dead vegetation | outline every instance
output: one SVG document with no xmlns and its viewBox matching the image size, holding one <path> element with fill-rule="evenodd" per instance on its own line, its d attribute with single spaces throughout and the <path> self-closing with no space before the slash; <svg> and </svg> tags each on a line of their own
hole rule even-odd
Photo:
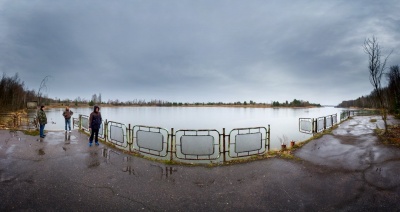
<svg viewBox="0 0 400 212">
<path fill-rule="evenodd" d="M 388 129 L 386 133 L 385 134 L 383 129 L 377 129 L 376 131 L 383 143 L 393 145 L 400 147 L 400 125 L 396 124 L 398 125 L 392 125 L 388 126 Z"/>
</svg>

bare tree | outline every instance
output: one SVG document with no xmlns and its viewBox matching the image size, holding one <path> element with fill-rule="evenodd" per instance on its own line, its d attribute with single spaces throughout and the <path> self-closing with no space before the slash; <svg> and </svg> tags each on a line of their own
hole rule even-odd
<svg viewBox="0 0 400 212">
<path fill-rule="evenodd" d="M 38 105 L 41 105 L 41 102 L 43 89 L 46 89 L 47 91 L 47 86 L 46 84 L 48 80 L 51 76 L 48 75 L 44 77 L 41 82 L 39 87 L 37 95 L 38 99 Z"/>
<path fill-rule="evenodd" d="M 365 53 L 368 55 L 369 63 L 369 78 L 371 83 L 374 88 L 375 93 L 376 91 L 376 96 L 379 102 L 379 106 L 381 111 L 382 118 L 384 122 L 385 129 L 384 133 L 388 132 L 387 131 L 387 106 L 385 103 L 385 97 L 381 85 L 381 79 L 384 73 L 385 69 L 386 63 L 391 53 L 386 56 L 382 62 L 382 56 L 381 47 L 378 42 L 378 40 L 374 35 L 371 39 L 367 38 L 364 42 L 364 45 L 363 45 Z"/>
</svg>

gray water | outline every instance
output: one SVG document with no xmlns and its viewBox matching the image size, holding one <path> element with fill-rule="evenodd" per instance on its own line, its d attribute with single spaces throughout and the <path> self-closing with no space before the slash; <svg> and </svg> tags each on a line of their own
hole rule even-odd
<svg viewBox="0 0 400 212">
<path fill-rule="evenodd" d="M 340 119 L 340 112 L 344 109 L 331 107 L 311 108 L 243 108 L 221 107 L 104 107 L 100 109 L 104 121 L 107 120 L 121 123 L 127 126 L 130 124 L 131 128 L 135 125 L 142 125 L 159 127 L 164 128 L 170 132 L 172 127 L 176 131 L 180 129 L 214 129 L 218 131 L 222 134 L 223 127 L 227 135 L 233 128 L 264 127 L 270 125 L 271 133 L 271 148 L 276 149 L 280 148 L 280 138 L 287 137 L 288 140 L 301 141 L 307 140 L 311 135 L 299 132 L 299 118 L 314 118 L 336 114 Z M 65 123 L 62 114 L 64 108 L 54 108 L 46 110 L 48 119 L 48 123 L 45 128 L 47 130 L 64 130 Z M 86 107 L 84 108 L 70 108 L 74 113 L 73 118 L 78 118 L 80 114 L 89 116 L 92 111 L 92 107 Z"/>
</svg>

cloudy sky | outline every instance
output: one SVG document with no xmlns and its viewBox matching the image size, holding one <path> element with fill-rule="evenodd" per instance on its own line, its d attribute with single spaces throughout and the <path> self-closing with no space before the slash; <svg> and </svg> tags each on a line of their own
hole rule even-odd
<svg viewBox="0 0 400 212">
<path fill-rule="evenodd" d="M 247 101 L 266 102 L 299 99 L 322 104 L 335 104 L 369 94 L 372 90 L 367 69 L 368 59 L 362 47 L 364 39 L 376 36 L 385 56 L 392 50 L 387 66 L 400 65 L 400 1 L 396 0 L 328 0 L 298 1 L 280 0 L 202 0 L 198 1 L 174 0 L 121 0 L 117 1 L 101 0 L 0 0 L 0 70 L 8 76 L 13 76 L 16 72 L 29 90 L 38 90 L 41 80 L 46 76 L 50 76 L 45 93 L 51 98 L 71 99 L 80 98 L 90 100 L 93 94 L 101 93 L 103 101 L 114 100 L 126 101 L 137 99 L 188 102 L 224 102 Z"/>
</svg>

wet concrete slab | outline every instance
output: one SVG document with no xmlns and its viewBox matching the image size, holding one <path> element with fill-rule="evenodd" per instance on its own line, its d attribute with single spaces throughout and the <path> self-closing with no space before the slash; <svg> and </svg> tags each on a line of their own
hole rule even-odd
<svg viewBox="0 0 400 212">
<path fill-rule="evenodd" d="M 102 144 L 88 148 L 87 142 L 88 136 L 75 131 L 67 135 L 63 132 L 49 132 L 44 139 L 0 129 L 0 211 L 14 210 L 92 211 L 214 211 L 400 211 L 400 205 L 400 149 L 380 144 L 373 130 L 380 124 L 379 117 L 355 117 L 343 123 L 329 135 L 310 142 L 294 153 L 301 160 L 292 160 L 276 158 L 235 165 L 214 167 L 168 165 L 128 155 Z M 369 122 L 371 118 L 379 119 L 377 123 Z"/>
</svg>

